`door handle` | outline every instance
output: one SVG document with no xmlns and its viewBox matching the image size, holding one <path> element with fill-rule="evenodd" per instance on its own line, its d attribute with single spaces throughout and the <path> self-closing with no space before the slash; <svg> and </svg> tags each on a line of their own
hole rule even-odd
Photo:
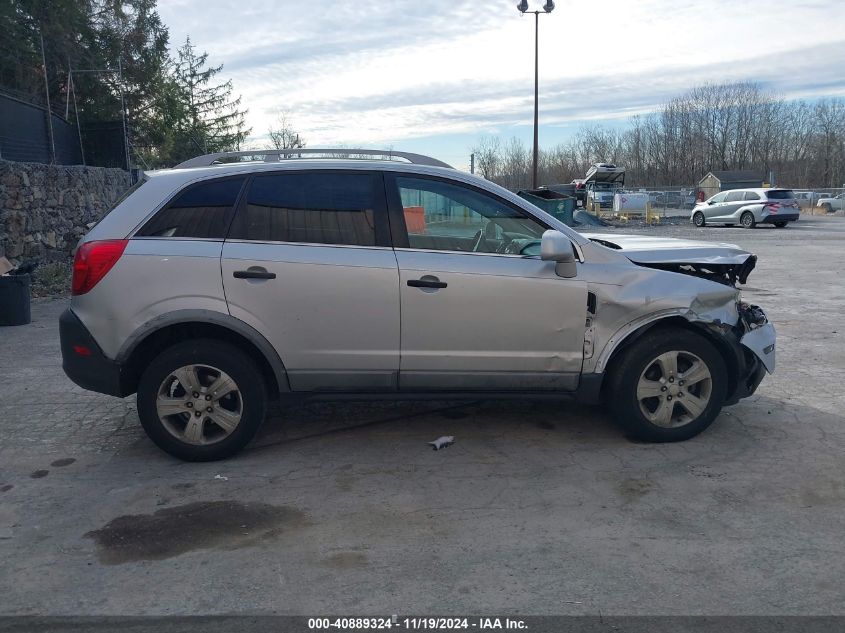
<svg viewBox="0 0 845 633">
<path fill-rule="evenodd" d="M 239 279 L 276 279 L 276 274 L 268 271 L 262 267 L 251 267 L 246 270 L 233 271 L 233 277 Z"/>
<path fill-rule="evenodd" d="M 440 288 L 445 288 L 449 285 L 445 282 L 441 282 L 437 277 L 429 276 L 424 276 L 423 278 L 415 280 L 408 280 L 406 284 L 410 287 L 439 289 Z"/>
</svg>

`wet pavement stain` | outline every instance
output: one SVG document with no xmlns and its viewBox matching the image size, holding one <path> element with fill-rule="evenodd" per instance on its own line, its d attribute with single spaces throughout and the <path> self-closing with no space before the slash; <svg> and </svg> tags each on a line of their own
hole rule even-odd
<svg viewBox="0 0 845 633">
<path fill-rule="evenodd" d="M 15 485 L 7 484 L 0 487 L 0 492 L 7 492 L 13 489 Z"/>
<path fill-rule="evenodd" d="M 628 501 L 636 501 L 643 497 L 653 489 L 654 485 L 649 479 L 643 478 L 627 478 L 620 482 L 617 487 L 619 493 Z"/>
<path fill-rule="evenodd" d="M 340 552 L 327 557 L 323 562 L 329 566 L 339 569 L 351 569 L 365 567 L 369 563 L 366 554 L 359 552 Z"/>
<path fill-rule="evenodd" d="M 31 473 L 30 477 L 34 479 L 42 478 L 47 476 L 49 474 L 49 470 L 48 470 L 40 469 L 42 470 L 37 470 Z"/>
<path fill-rule="evenodd" d="M 100 529 L 86 533 L 84 537 L 93 539 L 97 544 L 99 561 L 111 565 L 144 560 L 164 560 L 195 550 L 212 548 L 235 549 L 259 543 L 305 527 L 310 524 L 305 514 L 294 508 L 258 503 L 243 503 L 235 501 L 213 501 L 192 503 L 159 510 L 152 514 L 120 516 L 112 520 Z"/>
<path fill-rule="evenodd" d="M 53 467 L 64 467 L 72 464 L 76 462 L 76 458 L 62 458 L 54 461 L 50 464 Z"/>
</svg>

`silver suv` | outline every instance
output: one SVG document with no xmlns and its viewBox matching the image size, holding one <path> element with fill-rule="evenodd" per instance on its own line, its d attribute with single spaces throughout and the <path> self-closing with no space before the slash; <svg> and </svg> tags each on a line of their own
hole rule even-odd
<svg viewBox="0 0 845 633">
<path fill-rule="evenodd" d="M 386 154 L 374 150 L 263 151 L 261 163 L 249 152 L 202 156 L 172 169 L 149 173 L 81 241 L 75 256 L 71 307 L 60 318 L 64 372 L 81 387 L 121 397 L 137 392 L 139 419 L 151 439 L 164 450 L 187 461 L 226 458 L 244 447 L 262 424 L 269 399 L 289 403 L 318 398 L 427 399 L 544 398 L 606 403 L 631 434 L 654 442 L 684 440 L 707 428 L 723 407 L 751 394 L 775 363 L 775 331 L 760 308 L 743 303 L 735 284 L 745 282 L 757 258 L 735 246 L 629 236 L 580 234 L 503 188 L 424 156 L 393 151 L 379 161 L 361 158 Z"/>
<path fill-rule="evenodd" d="M 785 228 L 789 222 L 797 221 L 800 216 L 800 208 L 792 190 L 785 189 L 763 188 L 725 190 L 702 202 L 696 204 L 691 213 L 691 220 L 695 226 L 702 227 L 711 224 L 740 225 L 745 228 L 753 228 L 758 224 L 765 223 L 772 224 L 777 228 Z"/>
</svg>

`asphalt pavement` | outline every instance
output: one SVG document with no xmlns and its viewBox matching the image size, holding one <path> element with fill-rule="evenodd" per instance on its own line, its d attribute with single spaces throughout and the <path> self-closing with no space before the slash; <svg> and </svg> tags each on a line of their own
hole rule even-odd
<svg viewBox="0 0 845 633">
<path fill-rule="evenodd" d="M 31 325 L 0 329 L 0 614 L 306 614 L 477 613 L 628 615 L 640 614 L 781 615 L 845 614 L 845 392 L 845 283 L 842 270 L 845 218 L 809 217 L 788 228 L 731 229 L 682 226 L 601 230 L 698 238 L 740 244 L 760 257 L 743 295 L 765 308 L 778 330 L 778 368 L 753 397 L 726 409 L 706 433 L 680 445 L 650 445 L 628 441 L 602 409 L 556 403 L 472 402 L 319 404 L 275 411 L 258 440 L 236 459 L 210 464 L 184 464 L 160 452 L 143 436 L 132 397 L 122 400 L 85 392 L 66 379 L 60 367 L 57 319 L 67 300 L 36 301 Z M 426 443 L 444 434 L 456 437 L 449 448 L 434 452 Z"/>
</svg>

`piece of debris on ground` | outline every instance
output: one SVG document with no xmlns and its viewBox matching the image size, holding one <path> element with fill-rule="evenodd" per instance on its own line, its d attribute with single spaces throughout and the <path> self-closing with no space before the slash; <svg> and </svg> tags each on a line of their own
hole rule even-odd
<svg viewBox="0 0 845 633">
<path fill-rule="evenodd" d="M 427 443 L 432 446 L 434 451 L 440 450 L 454 443 L 454 436 L 443 436 L 431 442 Z"/>
</svg>

